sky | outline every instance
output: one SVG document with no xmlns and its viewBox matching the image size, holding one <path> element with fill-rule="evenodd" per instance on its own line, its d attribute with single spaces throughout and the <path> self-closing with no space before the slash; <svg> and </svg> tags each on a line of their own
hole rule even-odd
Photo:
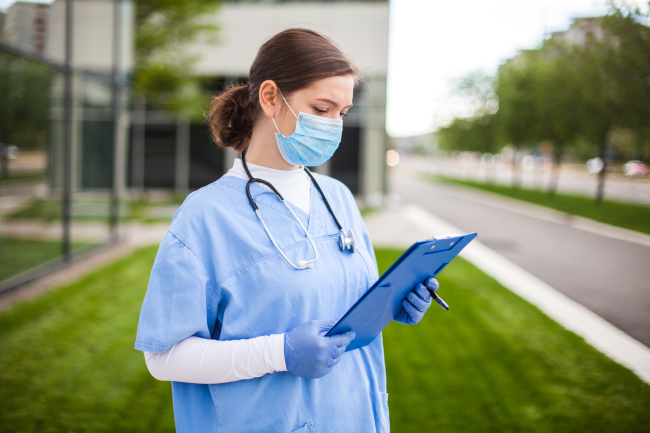
<svg viewBox="0 0 650 433">
<path fill-rule="evenodd" d="M 604 2 L 589 0 L 390 0 L 389 59 L 388 73 L 387 130 L 390 136 L 409 136 L 429 133 L 448 123 L 456 116 L 468 115 L 466 106 L 461 99 L 453 95 L 454 83 L 469 72 L 479 70 L 493 75 L 503 61 L 515 55 L 519 49 L 533 49 L 539 47 L 545 36 L 552 32 L 565 30 L 569 27 L 572 18 L 602 15 L 608 11 Z M 647 0 L 637 0 L 633 3 L 647 8 Z"/>
</svg>

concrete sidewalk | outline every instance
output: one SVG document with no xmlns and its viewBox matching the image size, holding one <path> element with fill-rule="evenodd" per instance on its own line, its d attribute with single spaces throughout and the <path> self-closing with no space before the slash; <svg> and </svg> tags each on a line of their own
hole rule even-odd
<svg viewBox="0 0 650 433">
<path fill-rule="evenodd" d="M 581 336 L 591 345 L 612 359 L 632 370 L 646 383 L 650 383 L 650 348 L 641 343 L 591 311 L 568 297 L 495 251 L 485 246 L 477 238 L 459 254 L 507 288 L 534 305 L 565 328 Z M 416 241 L 420 241 L 434 236 L 456 233 L 462 235 L 462 231 L 423 208 L 415 205 L 401 205 L 372 214 L 365 218 L 367 227 L 375 247 L 381 246 L 406 248 Z"/>
</svg>

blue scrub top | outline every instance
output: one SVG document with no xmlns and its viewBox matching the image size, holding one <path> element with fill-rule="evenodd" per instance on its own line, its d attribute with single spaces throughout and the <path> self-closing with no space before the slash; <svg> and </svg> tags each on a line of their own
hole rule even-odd
<svg viewBox="0 0 650 433">
<path fill-rule="evenodd" d="M 177 211 L 157 253 L 139 320 L 135 348 L 142 351 L 163 352 L 187 337 L 196 336 L 208 339 L 231 340 L 283 333 L 307 321 L 337 319 L 378 279 L 377 264 L 368 234 L 352 194 L 341 182 L 326 176 L 314 174 L 341 224 L 357 233 L 356 253 L 341 252 L 338 246 L 338 230 L 318 191 L 312 186 L 310 216 L 291 204 L 317 245 L 318 257 L 312 269 L 296 270 L 287 263 L 271 242 L 247 199 L 244 179 L 225 176 L 189 195 Z M 339 363 L 330 373 L 319 379 L 305 379 L 286 372 L 273 373 L 254 379 L 212 385 L 172 382 L 173 404 L 177 433 L 228 432 L 389 432 L 389 426 L 383 346 L 381 334 L 368 346 L 344 353 Z M 302 229 L 274 193 L 256 183 L 249 188 L 273 237 L 292 262 L 313 258 L 313 251 Z"/>
</svg>

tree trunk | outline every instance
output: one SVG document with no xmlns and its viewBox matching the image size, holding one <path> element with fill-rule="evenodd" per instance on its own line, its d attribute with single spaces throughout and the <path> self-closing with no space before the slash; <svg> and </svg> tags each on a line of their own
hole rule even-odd
<svg viewBox="0 0 650 433">
<path fill-rule="evenodd" d="M 5 180 L 9 178 L 8 164 L 7 151 L 7 147 L 3 142 L 2 144 L 1 134 L 0 137 L 0 164 L 2 172 L 2 176 Z"/>
<path fill-rule="evenodd" d="M 607 145 L 606 139 L 607 137 L 607 131 L 601 137 L 599 144 L 599 156 L 602 160 L 603 166 L 601 170 L 598 174 L 598 182 L 596 196 L 596 205 L 599 206 L 601 205 L 604 197 L 604 189 L 605 179 L 606 173 L 608 169 L 608 162 L 606 157 Z"/>
<path fill-rule="evenodd" d="M 485 173 L 485 183 L 488 184 L 495 184 L 496 182 L 496 168 L 493 166 L 486 166 L 484 167 Z"/>
<path fill-rule="evenodd" d="M 521 186 L 521 167 L 518 161 L 517 160 L 517 153 L 515 152 L 513 156 L 512 165 L 512 187 L 518 190 Z"/>
<path fill-rule="evenodd" d="M 561 152 L 554 155 L 555 159 L 555 163 L 551 174 L 551 178 L 549 184 L 548 193 L 550 197 L 554 197 L 557 192 L 558 185 L 559 181 L 561 160 L 563 153 Z"/>
</svg>

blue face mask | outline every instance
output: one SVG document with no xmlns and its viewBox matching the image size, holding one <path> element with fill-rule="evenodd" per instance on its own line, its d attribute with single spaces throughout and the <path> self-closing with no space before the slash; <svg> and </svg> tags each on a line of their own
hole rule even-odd
<svg viewBox="0 0 650 433">
<path fill-rule="evenodd" d="M 297 120 L 294 133 L 287 137 L 281 134 L 273 117 L 272 119 L 277 129 L 276 140 L 283 158 L 290 164 L 314 167 L 320 165 L 330 159 L 340 144 L 343 124 L 342 120 L 325 118 L 300 112 L 297 117 L 281 93 L 283 99 Z"/>
</svg>

